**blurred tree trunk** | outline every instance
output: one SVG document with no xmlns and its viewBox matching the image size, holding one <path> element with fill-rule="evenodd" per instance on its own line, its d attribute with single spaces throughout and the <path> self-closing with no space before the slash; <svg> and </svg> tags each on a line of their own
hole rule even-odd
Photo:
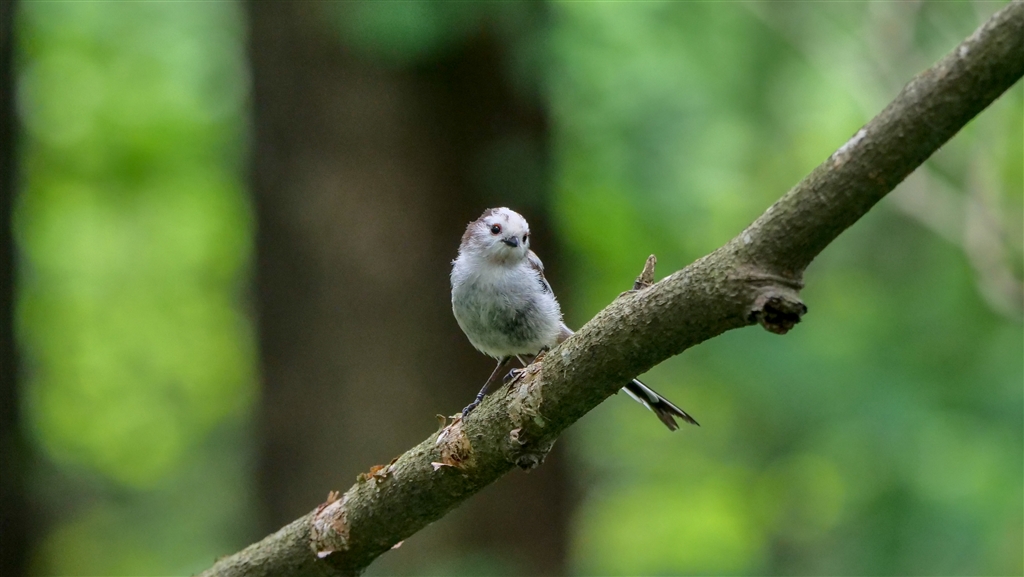
<svg viewBox="0 0 1024 577">
<path fill-rule="evenodd" d="M 504 142 L 531 140 L 539 151 L 546 149 L 546 117 L 540 106 L 516 96 L 504 65 L 508 47 L 483 26 L 458 47 L 414 65 L 380 66 L 346 48 L 340 34 L 329 26 L 322 3 L 250 2 L 249 6 L 254 94 L 254 148 L 252 172 L 257 221 L 256 304 L 263 372 L 259 489 L 266 511 L 263 530 L 272 531 L 322 502 L 330 489 L 343 489 L 372 465 L 386 463 L 438 426 L 431 414 L 454 414 L 469 402 L 494 365 L 471 348 L 451 315 L 448 274 L 464 227 L 490 204 L 513 204 L 514 199 L 488 200 L 486 178 L 503 179 L 500 169 L 480 178 Z M 564 466 L 556 453 L 548 465 L 531 474 L 509 476 L 404 545 L 400 553 L 382 558 L 378 572 L 442 571 L 468 563 L 476 571 L 494 571 L 492 557 L 513 573 L 564 574 L 568 507 Z M 524 212 L 539 231 L 548 228 L 541 210 Z M 537 178 L 534 190 L 517 191 L 525 198 L 542 196 L 545 179 Z M 540 236 L 544 258 L 554 270 L 555 250 Z"/>
<path fill-rule="evenodd" d="M 14 340 L 14 280 L 15 254 L 12 223 L 13 201 L 17 184 L 16 169 L 16 124 L 14 104 L 14 23 L 15 1 L 5 0 L 0 3 L 0 293 L 0 398 L 0 502 L 0 575 L 14 577 L 24 574 L 29 540 L 27 506 L 24 483 L 25 445 L 20 431 L 18 381 L 18 363 Z"/>
</svg>

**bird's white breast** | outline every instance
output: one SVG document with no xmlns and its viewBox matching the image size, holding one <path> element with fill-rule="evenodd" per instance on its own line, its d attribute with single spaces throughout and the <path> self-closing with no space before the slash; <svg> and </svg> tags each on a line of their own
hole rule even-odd
<svg viewBox="0 0 1024 577">
<path fill-rule="evenodd" d="M 546 290 L 538 272 L 525 261 L 510 266 L 471 262 L 472 257 L 461 254 L 454 264 L 452 275 L 452 301 L 454 314 L 460 326 L 475 348 L 488 355 L 497 358 L 525 354 L 536 354 L 545 347 L 552 347 L 556 342 L 561 324 L 561 312 L 556 299 L 550 290 Z"/>
</svg>

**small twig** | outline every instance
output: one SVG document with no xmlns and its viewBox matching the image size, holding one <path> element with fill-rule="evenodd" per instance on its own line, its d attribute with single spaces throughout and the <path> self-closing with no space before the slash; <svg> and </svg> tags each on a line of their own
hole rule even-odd
<svg viewBox="0 0 1024 577">
<path fill-rule="evenodd" d="M 655 269 L 657 261 L 656 256 L 652 254 L 647 259 L 641 274 L 635 281 L 633 287 L 633 291 L 638 291 L 652 286 L 654 282 Z"/>
</svg>

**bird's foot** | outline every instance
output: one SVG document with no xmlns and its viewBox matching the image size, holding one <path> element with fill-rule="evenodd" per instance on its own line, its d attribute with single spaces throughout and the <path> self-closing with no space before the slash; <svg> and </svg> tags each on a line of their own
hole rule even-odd
<svg viewBox="0 0 1024 577">
<path fill-rule="evenodd" d="M 527 371 L 525 368 L 511 369 L 508 374 L 503 378 L 503 384 L 507 384 L 518 378 Z"/>
<path fill-rule="evenodd" d="M 484 394 L 486 394 L 486 390 L 481 390 L 479 395 L 477 395 L 473 402 L 466 406 L 466 408 L 462 410 L 462 418 L 466 418 L 480 403 L 483 399 Z"/>
</svg>

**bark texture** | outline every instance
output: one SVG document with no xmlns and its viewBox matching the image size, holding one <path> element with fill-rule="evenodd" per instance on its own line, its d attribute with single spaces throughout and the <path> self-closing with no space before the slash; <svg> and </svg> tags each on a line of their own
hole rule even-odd
<svg viewBox="0 0 1024 577">
<path fill-rule="evenodd" d="M 911 80 L 890 105 L 734 239 L 721 248 L 651 286 L 624 294 L 564 343 L 543 356 L 521 376 L 492 395 L 465 421 L 457 418 L 388 465 L 371 469 L 342 495 L 334 493 L 319 508 L 262 541 L 220 561 L 203 575 L 211 576 L 274 575 L 350 575 L 362 572 L 373 560 L 516 466 L 529 470 L 542 462 L 560 433 L 635 376 L 671 356 L 730 329 L 756 324 L 778 334 L 790 330 L 806 310 L 799 296 L 804 268 L 827 246 L 959 130 L 1024 74 L 1024 0 L 1011 2 L 937 64 Z"/>
</svg>

